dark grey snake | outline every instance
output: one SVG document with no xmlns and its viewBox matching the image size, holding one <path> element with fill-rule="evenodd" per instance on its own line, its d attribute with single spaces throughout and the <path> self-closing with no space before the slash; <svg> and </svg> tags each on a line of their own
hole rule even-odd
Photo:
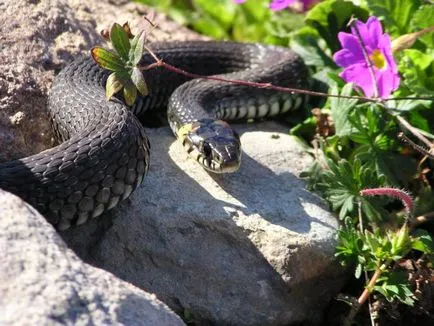
<svg viewBox="0 0 434 326">
<path fill-rule="evenodd" d="M 214 172 L 233 172 L 239 167 L 241 151 L 239 137 L 223 120 L 236 120 L 272 116 L 296 109 L 302 105 L 304 97 L 268 90 L 262 90 L 220 82 L 197 79 L 186 82 L 186 77 L 160 68 L 144 72 L 150 93 L 147 97 L 138 99 L 131 110 L 119 99 L 106 101 L 104 86 L 109 73 L 98 67 L 90 57 L 80 57 L 63 69 L 55 79 L 49 99 L 48 107 L 56 134 L 61 142 L 58 146 L 29 157 L 0 164 L 0 187 L 18 195 L 38 209 L 56 228 L 65 229 L 72 225 L 81 224 L 116 206 L 118 202 L 128 197 L 141 182 L 148 169 L 150 160 L 150 147 L 143 128 L 136 116 L 141 117 L 146 112 L 167 109 L 167 118 L 174 133 L 182 142 L 187 151 L 205 168 Z M 194 73 L 210 75 L 226 73 L 225 77 L 261 82 L 270 82 L 277 85 L 302 88 L 306 87 L 308 78 L 307 69 L 301 58 L 288 49 L 254 44 L 245 44 L 226 42 L 203 42 L 183 42 L 155 43 L 150 46 L 161 59 L 178 67 Z M 142 60 L 144 64 L 153 62 L 146 54 Z"/>
</svg>

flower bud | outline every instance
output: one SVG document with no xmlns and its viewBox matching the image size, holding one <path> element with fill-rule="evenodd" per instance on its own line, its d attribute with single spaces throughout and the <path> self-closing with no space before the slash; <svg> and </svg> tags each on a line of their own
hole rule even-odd
<svg viewBox="0 0 434 326">
<path fill-rule="evenodd" d="M 100 31 L 100 34 L 105 41 L 110 41 L 110 38 L 108 29 L 104 29 Z"/>
<path fill-rule="evenodd" d="M 403 35 L 393 40 L 391 44 L 392 53 L 395 53 L 408 48 L 412 47 L 413 45 L 419 37 L 426 33 L 434 31 L 434 26 L 427 28 L 417 32 L 406 34 Z"/>
</svg>

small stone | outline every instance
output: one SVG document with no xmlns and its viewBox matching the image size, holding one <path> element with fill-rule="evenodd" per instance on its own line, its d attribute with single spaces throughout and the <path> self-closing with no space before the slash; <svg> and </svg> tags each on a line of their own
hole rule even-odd
<svg viewBox="0 0 434 326">
<path fill-rule="evenodd" d="M 10 117 L 9 118 L 11 123 L 16 126 L 20 124 L 26 116 L 24 112 L 20 111 L 19 111 Z"/>
</svg>

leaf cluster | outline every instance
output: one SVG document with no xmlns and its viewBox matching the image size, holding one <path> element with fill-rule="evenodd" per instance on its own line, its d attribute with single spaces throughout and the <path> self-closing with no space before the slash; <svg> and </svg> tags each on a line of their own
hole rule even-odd
<svg viewBox="0 0 434 326">
<path fill-rule="evenodd" d="M 145 30 L 135 36 L 131 35 L 128 23 L 123 26 L 116 23 L 112 25 L 109 34 L 109 39 L 113 47 L 114 51 L 110 51 L 100 47 L 92 47 L 91 54 L 96 63 L 105 69 L 112 71 L 107 80 L 106 85 L 106 96 L 108 100 L 119 91 L 123 90 L 123 94 L 126 104 L 130 106 L 135 102 L 138 91 L 143 97 L 148 94 L 147 86 L 143 75 L 138 66 L 143 54 L 146 37 Z"/>
<path fill-rule="evenodd" d="M 382 272 L 382 276 L 378 278 L 372 290 L 379 292 L 389 301 L 398 300 L 409 305 L 413 305 L 415 297 L 410 288 L 406 275 L 400 269 L 392 270 L 388 268 L 390 263 L 399 261 L 405 257 L 411 250 L 415 250 L 425 254 L 432 254 L 434 251 L 434 242 L 431 237 L 426 231 L 417 230 L 410 235 L 410 230 L 405 223 L 399 230 L 388 230 L 384 231 L 379 228 L 373 231 L 362 231 L 355 228 L 351 220 L 347 218 L 344 226 L 339 231 L 339 244 L 336 248 L 336 255 L 343 265 L 355 266 L 355 277 L 360 278 L 363 272 L 370 272 L 378 269 Z"/>
</svg>

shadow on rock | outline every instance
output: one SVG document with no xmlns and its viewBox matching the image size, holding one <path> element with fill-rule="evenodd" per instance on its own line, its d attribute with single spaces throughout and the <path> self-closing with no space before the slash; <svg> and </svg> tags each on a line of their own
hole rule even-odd
<svg viewBox="0 0 434 326">
<path fill-rule="evenodd" d="M 150 171 L 142 186 L 112 214 L 114 223 L 97 240 L 80 228 L 70 231 L 66 237 L 73 240 L 70 244 L 85 260 L 98 267 L 106 269 L 122 279 L 156 295 L 179 313 L 190 312 L 199 323 L 250 325 L 272 325 L 302 322 L 314 323 L 318 321 L 323 308 L 341 285 L 340 271 L 333 259 L 334 238 L 337 222 L 318 198 L 304 189 L 305 184 L 296 177 L 301 162 L 308 163 L 301 155 L 302 150 L 280 133 L 280 138 L 271 144 L 271 133 L 265 133 L 261 136 L 248 132 L 241 137 L 244 149 L 243 166 L 235 175 L 211 176 L 185 155 L 180 144 L 174 142 L 168 127 L 149 131 L 152 149 L 152 157 Z"/>
</svg>

